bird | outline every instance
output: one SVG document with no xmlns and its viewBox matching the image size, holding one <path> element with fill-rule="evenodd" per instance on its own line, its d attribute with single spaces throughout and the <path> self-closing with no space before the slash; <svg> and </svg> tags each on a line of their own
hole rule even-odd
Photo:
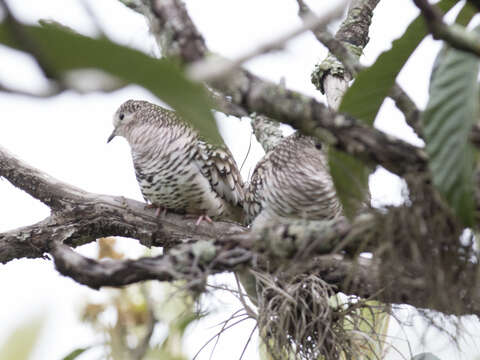
<svg viewBox="0 0 480 360">
<path fill-rule="evenodd" d="M 115 113 L 113 119 L 114 130 L 108 139 L 107 143 L 117 136 L 123 136 L 130 145 L 135 174 L 143 196 L 150 206 L 164 213 L 170 211 L 198 216 L 197 225 L 203 221 L 212 222 L 213 219 L 243 222 L 244 216 L 243 206 L 244 192 L 244 184 L 234 158 L 226 146 L 213 145 L 202 139 L 198 132 L 183 120 L 176 112 L 146 101 L 138 100 L 128 100 L 121 105 Z"/>
<path fill-rule="evenodd" d="M 321 220 L 328 220 L 343 216 L 342 206 L 337 196 L 332 179 L 330 175 L 325 151 L 322 144 L 309 137 L 296 132 L 291 135 L 280 140 L 257 164 L 252 174 L 249 184 L 246 185 L 244 207 L 246 215 L 246 222 L 258 225 L 270 221 L 280 222 L 292 219 Z"/>
</svg>

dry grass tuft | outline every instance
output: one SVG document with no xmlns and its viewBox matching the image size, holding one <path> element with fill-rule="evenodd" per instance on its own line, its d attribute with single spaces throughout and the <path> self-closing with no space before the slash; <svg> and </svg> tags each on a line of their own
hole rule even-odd
<svg viewBox="0 0 480 360">
<path fill-rule="evenodd" d="M 339 302 L 332 287 L 316 276 L 305 274 L 296 275 L 288 279 L 284 277 L 255 273 L 261 294 L 258 305 L 258 323 L 261 335 L 270 355 L 275 359 L 331 359 L 348 358 L 355 354 L 375 353 L 381 336 L 376 333 L 377 326 L 372 321 L 378 318 L 378 313 L 386 309 L 377 303 L 365 301 L 357 301 Z"/>
</svg>

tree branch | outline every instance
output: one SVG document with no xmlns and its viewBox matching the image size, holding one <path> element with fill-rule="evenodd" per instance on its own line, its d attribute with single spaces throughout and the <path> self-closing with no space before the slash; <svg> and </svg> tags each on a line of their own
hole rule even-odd
<svg viewBox="0 0 480 360">
<path fill-rule="evenodd" d="M 411 171 L 422 171 L 426 169 L 426 156 L 422 149 L 418 148 L 375 129 L 369 128 L 346 116 L 332 113 L 322 104 L 312 98 L 262 79 L 243 69 L 234 69 L 229 77 L 210 82 L 212 87 L 230 97 L 232 103 L 240 106 L 248 112 L 253 113 L 263 114 L 271 118 L 291 125 L 307 135 L 311 135 L 329 143 L 339 149 L 360 157 L 367 161 L 376 163 L 395 173 L 402 175 Z M 150 0 L 139 0 L 143 6 L 135 9 L 144 13 L 151 22 Z M 166 28 L 156 28 L 152 26 L 152 30 L 163 32 Z M 156 16 L 161 12 L 162 8 L 157 8 Z M 181 46 L 182 42 L 171 46 Z M 171 39 L 177 39 L 172 34 Z M 166 19 L 166 15 L 161 18 Z"/>
<path fill-rule="evenodd" d="M 444 22 L 442 13 L 435 7 L 430 4 L 428 0 L 412 0 L 420 10 L 425 20 L 427 27 L 434 38 L 443 40 L 453 47 L 463 51 L 469 52 L 480 57 L 480 38 L 476 33 L 467 31 L 464 27 L 455 24 L 450 26 Z"/>
<path fill-rule="evenodd" d="M 313 13 L 306 17 L 302 25 L 292 30 L 286 32 L 254 49 L 248 51 L 236 59 L 232 61 L 225 59 L 206 59 L 192 64 L 188 70 L 191 78 L 197 81 L 205 81 L 207 82 L 219 79 L 226 76 L 245 62 L 257 56 L 283 47 L 286 42 L 306 31 L 319 27 L 324 27 L 337 18 L 342 15 L 346 1 L 344 0 L 328 12 L 318 17 Z"/>
<path fill-rule="evenodd" d="M 16 95 L 25 96 L 35 98 L 47 98 L 55 96 L 60 94 L 64 89 L 62 88 L 56 87 L 52 87 L 46 91 L 37 93 L 19 89 L 8 87 L 0 83 L 0 92 Z"/>
<path fill-rule="evenodd" d="M 405 118 L 406 123 L 412 128 L 419 137 L 422 137 L 423 131 L 421 125 L 421 112 L 418 108 L 414 102 L 402 88 L 396 82 L 389 93 L 390 98 L 393 100 L 396 106 L 403 114 Z"/>
<path fill-rule="evenodd" d="M 312 73 L 312 83 L 323 93 L 327 87 L 330 87 L 327 97 L 331 108 L 337 109 L 344 92 L 348 87 L 348 83 L 352 78 L 360 69 L 358 60 L 369 40 L 368 34 L 373 12 L 379 0 L 353 0 L 350 6 L 346 18 L 342 23 L 334 38 L 327 36 L 327 42 L 330 53 L 324 61 L 317 65 Z M 347 61 L 350 70 L 345 73 L 344 66 L 339 61 Z M 302 5 L 303 11 L 308 11 L 305 4 Z M 337 91 L 341 94 L 337 96 Z"/>
<path fill-rule="evenodd" d="M 242 104 L 244 108 L 252 112 L 264 114 L 274 119 L 291 125 L 305 134 L 316 137 L 323 141 L 331 144 L 338 149 L 357 156 L 365 161 L 378 164 L 395 173 L 402 175 L 406 173 L 426 170 L 426 155 L 422 149 L 373 128 L 368 127 L 345 115 L 332 113 L 325 106 L 312 98 L 293 91 L 282 88 L 270 82 L 261 79 L 245 71 L 239 71 L 231 75 L 229 79 L 212 84 L 226 94 L 231 95 L 233 101 Z"/>
<path fill-rule="evenodd" d="M 348 82 L 352 76 L 355 77 L 357 73 L 365 68 L 359 61 L 359 56 L 363 47 L 367 44 L 369 26 L 373 11 L 379 1 L 375 0 L 362 3 L 358 2 L 351 7 L 347 18 L 342 24 L 334 38 L 329 32 L 324 29 L 315 29 L 313 32 L 318 41 L 328 48 L 330 53 L 322 63 L 316 65 L 315 69 L 312 73 L 312 83 L 322 92 L 328 88 L 327 94 L 332 94 L 331 89 L 337 89 L 346 90 Z M 398 109 L 404 114 L 407 124 L 411 126 L 419 136 L 421 136 L 420 117 L 420 112 L 416 105 L 404 90 L 396 82 L 389 95 L 394 101 Z M 301 0 L 297 0 L 299 7 L 299 14 L 302 19 L 311 12 L 310 8 Z M 363 20 L 357 21 L 348 21 L 348 17 L 354 12 L 353 9 L 357 9 L 358 13 L 367 17 Z M 329 101 L 329 104 L 338 104 L 340 97 L 336 96 L 335 99 Z M 354 47 L 354 44 L 361 44 L 362 48 Z M 342 93 L 342 91 L 334 91 L 333 93 Z M 355 26 L 358 21 L 359 26 Z"/>
<path fill-rule="evenodd" d="M 312 30 L 312 32 L 319 42 L 325 46 L 336 58 L 342 62 L 344 67 L 349 73 L 354 74 L 359 71 L 359 65 L 357 57 L 352 54 L 343 43 L 342 43 L 337 39 L 329 32 L 324 28 L 317 28 Z M 308 16 L 313 13 L 306 3 L 302 0 L 296 0 L 299 7 L 298 13 L 300 17 L 304 20 Z"/>
<path fill-rule="evenodd" d="M 271 150 L 282 140 L 283 136 L 279 123 L 265 116 L 259 115 L 253 113 L 250 115 L 251 119 L 251 123 L 254 134 L 266 153 Z"/>
<path fill-rule="evenodd" d="M 27 190 L 34 196 L 38 196 L 52 204 L 52 215 L 39 223 L 0 234 L 0 262 L 5 263 L 13 259 L 25 257 L 42 257 L 45 252 L 51 253 L 59 272 L 93 288 L 105 286 L 121 286 L 144 280 L 154 279 L 164 281 L 184 279 L 192 286 L 203 286 L 207 275 L 228 271 L 237 271 L 240 265 L 265 272 L 266 258 L 270 267 L 278 267 L 279 271 L 300 271 L 315 258 L 310 268 L 318 272 L 322 279 L 336 286 L 338 291 L 393 303 L 405 303 L 421 307 L 427 307 L 449 313 L 480 313 L 480 295 L 476 290 L 472 296 L 460 298 L 461 306 L 448 306 L 443 303 L 431 303 L 422 291 L 424 278 L 418 277 L 413 282 L 411 276 L 419 276 L 408 271 L 409 262 L 405 261 L 405 267 L 390 271 L 386 278 L 381 263 L 373 261 L 353 260 L 332 253 L 353 245 L 353 249 L 365 248 L 366 239 L 379 240 L 377 235 L 372 237 L 379 221 L 384 224 L 386 213 L 363 215 L 350 224 L 342 219 L 328 221 L 308 222 L 301 220 L 295 222 L 269 225 L 254 233 L 234 223 L 220 222 L 196 226 L 193 219 L 170 213 L 164 218 L 156 218 L 152 211 L 147 211 L 142 203 L 124 198 L 89 193 L 58 181 L 22 162 L 1 148 L 0 174 L 16 186 Z M 166 255 L 135 260 L 109 260 L 97 261 L 78 254 L 70 248 L 110 235 L 124 236 L 138 239 L 145 246 L 174 247 Z M 475 278 L 476 265 L 472 263 L 463 276 L 462 284 Z M 18 181 L 27 171 L 31 172 L 26 180 Z M 38 184 L 39 190 L 35 190 L 33 184 Z M 399 282 L 403 288 L 398 290 Z"/>
<path fill-rule="evenodd" d="M 145 246 L 159 246 L 168 247 L 174 244 L 215 238 L 219 233 L 228 234 L 245 230 L 236 224 L 225 222 L 217 222 L 214 227 L 204 225 L 196 226 L 194 217 L 190 219 L 174 214 L 169 214 L 164 218 L 157 218 L 152 211 L 146 210 L 144 203 L 124 198 L 90 193 L 60 181 L 31 166 L 16 158 L 5 149 L 0 146 L 0 175 L 16 186 L 52 208 L 52 215 L 39 223 L 0 234 L 0 263 L 5 263 L 13 259 L 23 257 L 38 257 L 49 250 L 52 242 L 65 243 L 71 246 L 78 246 L 93 241 L 97 238 L 114 235 L 136 238 Z"/>
<path fill-rule="evenodd" d="M 80 196 L 85 195 L 84 191 L 64 183 L 48 175 L 16 158 L 4 148 L 0 146 L 0 176 L 7 178 L 13 185 L 24 190 L 33 197 L 41 201 L 53 209 L 59 209 L 65 207 L 70 200 L 78 200 Z"/>
<path fill-rule="evenodd" d="M 182 279 L 188 280 L 190 286 L 202 286 L 207 276 L 236 269 L 240 266 L 248 266 L 254 268 L 252 264 L 253 256 L 251 251 L 240 244 L 231 250 L 222 249 L 216 244 L 217 253 L 209 260 L 196 258 L 191 246 L 186 246 L 172 254 L 134 260 L 114 260 L 98 261 L 87 258 L 75 252 L 67 246 L 59 245 L 51 250 L 57 270 L 64 275 L 95 289 L 105 286 L 122 286 L 146 280 L 171 281 Z M 448 314 L 454 314 L 459 315 L 480 313 L 480 293 L 476 290 L 474 298 L 463 299 L 460 307 L 443 307 L 438 304 L 432 305 L 429 300 L 428 288 L 422 278 L 413 279 L 401 273 L 383 274 L 380 264 L 370 259 L 360 258 L 356 260 L 347 259 L 340 255 L 330 255 L 317 256 L 311 265 L 316 274 L 326 282 L 335 286 L 337 291 L 347 294 L 354 294 L 361 297 L 374 299 L 387 303 L 408 304 L 422 308 L 429 308 Z"/>
</svg>

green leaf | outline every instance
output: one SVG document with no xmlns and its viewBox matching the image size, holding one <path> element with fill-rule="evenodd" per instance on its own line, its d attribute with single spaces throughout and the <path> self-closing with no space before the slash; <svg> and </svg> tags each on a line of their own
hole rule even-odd
<svg viewBox="0 0 480 360">
<path fill-rule="evenodd" d="M 9 335 L 4 343 L 0 347 L 0 360 L 28 360 L 30 357 L 34 349 L 40 335 L 44 322 L 44 317 L 40 317 L 23 324 L 18 327 Z"/>
<path fill-rule="evenodd" d="M 83 348 L 80 348 L 76 349 L 71 352 L 66 356 L 61 360 L 73 360 L 77 358 L 78 356 L 82 354 L 86 351 L 90 349 L 92 347 L 87 347 Z"/>
<path fill-rule="evenodd" d="M 478 118 L 478 95 L 479 87 L 477 81 L 479 69 L 479 60 L 476 56 L 445 46 L 440 52 L 436 60 L 436 70 L 431 80 L 430 89 L 430 98 L 422 118 L 427 152 L 429 156 L 429 165 L 434 183 L 458 216 L 466 226 L 472 226 L 474 219 L 474 197 L 473 176 L 475 161 L 475 150 L 469 139 L 470 130 Z"/>
<path fill-rule="evenodd" d="M 382 53 L 373 65 L 358 74 L 354 83 L 347 91 L 342 100 L 339 110 L 359 119 L 370 125 L 372 125 L 381 106 L 395 82 L 396 77 L 412 53 L 427 34 L 427 30 L 422 16 L 420 14 L 408 27 L 403 35 L 392 43 L 392 48 Z M 453 7 L 458 1 L 453 0 L 443 0 L 435 5 L 442 11 L 447 11 Z"/>
<path fill-rule="evenodd" d="M 165 59 L 156 59 L 136 50 L 116 44 L 104 38 L 96 39 L 83 36 L 64 29 L 58 26 L 48 24 L 41 27 L 22 25 L 25 32 L 39 50 L 47 64 L 58 73 L 63 74 L 71 70 L 86 69 L 96 69 L 104 71 L 121 79 L 128 83 L 135 83 L 149 90 L 177 111 L 183 119 L 194 126 L 204 138 L 213 144 L 218 145 L 223 143 L 209 106 L 209 99 L 202 85 L 189 81 L 179 67 Z M 9 26 L 5 22 L 0 24 L 0 43 L 19 50 L 26 50 L 11 35 Z"/>
<path fill-rule="evenodd" d="M 385 98 L 394 84 L 398 74 L 410 56 L 427 34 L 427 30 L 421 14 L 411 23 L 401 37 L 393 42 L 391 49 L 382 53 L 373 65 L 358 74 L 355 81 L 345 94 L 342 100 L 339 110 L 359 119 L 371 126 Z M 332 149 L 329 153 L 329 163 L 333 181 L 338 195 L 344 208 L 346 216 L 350 218 L 356 213 L 359 205 L 363 201 L 368 190 L 368 178 L 370 171 L 362 162 L 352 156 Z M 474 14 L 471 8 L 467 3 L 461 11 L 457 19 L 460 24 L 468 23 Z M 442 11 L 448 11 L 458 2 L 454 0 L 443 0 L 435 5 Z"/>
<path fill-rule="evenodd" d="M 455 23 L 464 27 L 468 25 L 473 17 L 477 14 L 477 9 L 475 5 L 474 6 L 472 2 L 468 1 L 467 1 L 461 10 L 458 14 L 455 20 Z"/>
<path fill-rule="evenodd" d="M 90 348 L 88 347 L 86 348 L 82 348 L 76 349 L 71 352 L 66 356 L 63 358 L 61 359 L 64 360 L 73 360 L 77 358 L 78 356 L 82 354 Z"/>
<path fill-rule="evenodd" d="M 366 198 L 366 194 L 368 190 L 368 182 L 369 168 L 361 161 L 349 154 L 330 147 L 328 151 L 328 159 L 330 171 L 336 190 L 338 196 L 342 204 L 346 216 L 351 219 L 356 215 L 359 208 Z"/>
</svg>

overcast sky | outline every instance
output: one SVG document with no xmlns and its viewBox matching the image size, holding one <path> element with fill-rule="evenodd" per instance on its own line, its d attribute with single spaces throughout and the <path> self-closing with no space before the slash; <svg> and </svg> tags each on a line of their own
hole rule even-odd
<svg viewBox="0 0 480 360">
<path fill-rule="evenodd" d="M 0 94 L 0 144 L 27 162 L 60 179 L 89 191 L 129 197 L 143 201 L 134 176 L 128 145 L 123 139 L 117 139 L 107 146 L 106 140 L 112 129 L 112 114 L 121 103 L 130 98 L 160 101 L 139 87 L 131 86 L 115 93 L 81 95 L 69 92 L 45 101 Z M 0 301 L 0 344 L 16 325 L 37 314 L 48 314 L 48 323 L 34 359 L 58 359 L 77 347 L 94 343 L 93 333 L 77 319 L 78 307 L 88 299 L 103 299 L 109 293 L 94 291 L 58 275 L 49 261 L 22 259 L 0 266 L 0 282 L 3 286 Z M 193 20 L 204 35 L 211 50 L 231 58 L 299 24 L 295 0 L 202 0 L 189 0 L 187 6 Z M 288 87 L 324 100 L 310 82 L 310 74 L 315 64 L 326 55 L 326 51 L 311 34 L 305 34 L 288 43 L 284 51 L 266 55 L 248 62 L 245 66 L 258 75 L 277 82 L 284 78 Z M 113 40 L 142 50 L 150 54 L 158 54 L 143 17 L 134 13 L 115 0 L 91 1 L 91 5 L 103 29 Z M 361 62 L 370 65 L 381 51 L 389 48 L 392 40 L 399 36 L 418 13 L 410 1 L 383 0 L 375 11 L 369 43 Z M 43 18 L 54 19 L 87 35 L 96 35 L 95 25 L 87 15 L 79 0 L 18 0 L 9 2 L 17 16 L 25 22 L 34 23 Z M 0 182 L 0 231 L 31 224 L 48 216 L 48 208 L 5 181 Z M 423 351 L 433 351 L 443 359 L 470 359 L 480 353 L 478 338 L 474 333 L 462 345 L 462 354 L 434 331 L 430 332 L 422 345 L 418 335 L 422 330 L 421 319 L 411 319 L 416 327 L 400 330 L 393 320 L 390 335 L 404 339 L 408 335 L 413 354 Z M 399 82 L 422 108 L 426 103 L 429 72 L 439 44 L 428 38 L 399 75 Z M 31 58 L 0 46 L 0 83 L 33 91 L 46 86 Z M 238 163 L 242 163 L 247 151 L 251 131 L 248 121 L 222 117 L 218 119 L 220 128 Z M 401 180 L 385 171 L 378 171 L 371 179 L 370 184 L 374 204 L 400 204 Z M 406 125 L 391 101 L 387 99 L 376 122 L 376 127 L 418 145 L 422 145 Z M 238 358 L 248 335 L 253 323 L 231 329 L 219 343 L 214 359 Z M 239 307 L 223 298 L 225 311 L 212 319 L 203 321 L 191 330 L 188 342 L 188 352 L 191 356 L 216 331 L 210 327 Z M 254 139 L 253 149 L 241 173 L 247 178 L 263 152 Z M 122 246 L 131 257 L 140 256 L 143 250 L 131 240 L 122 240 Z M 393 344 L 409 359 L 409 346 L 406 341 L 395 338 Z M 306 1 L 318 13 L 324 12 L 326 1 Z M 95 256 L 95 243 L 80 248 L 83 254 Z M 245 359 L 256 359 L 256 341 L 248 350 Z M 469 331 L 478 333 L 478 323 L 468 321 Z M 398 353 L 390 351 L 388 359 L 403 359 Z M 205 351 L 198 359 L 208 359 L 210 351 Z M 97 358 L 87 353 L 81 360 Z M 403 311 L 404 320 L 411 311 Z"/>
</svg>

